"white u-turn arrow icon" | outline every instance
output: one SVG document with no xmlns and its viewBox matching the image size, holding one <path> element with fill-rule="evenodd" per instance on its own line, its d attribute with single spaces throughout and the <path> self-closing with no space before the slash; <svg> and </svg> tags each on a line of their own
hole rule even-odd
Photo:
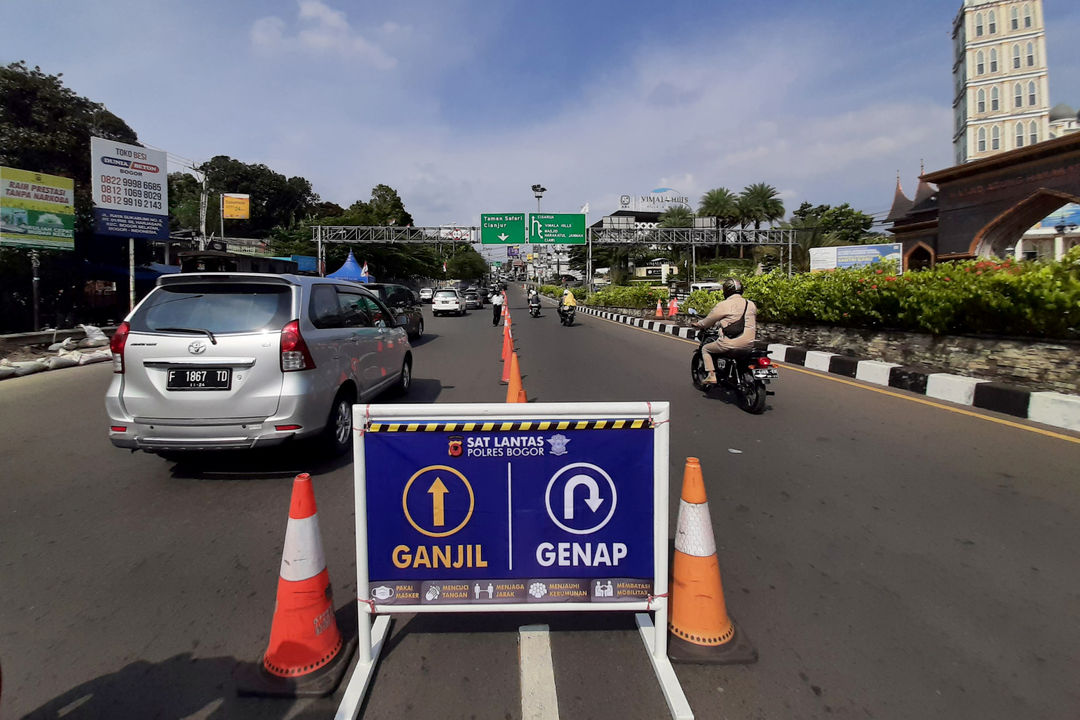
<svg viewBox="0 0 1080 720">
<path fill-rule="evenodd" d="M 594 513 L 602 505 L 603 499 L 600 495 L 598 483 L 592 477 L 582 474 L 578 474 L 571 478 L 564 486 L 564 520 L 574 520 L 574 492 L 577 487 L 583 485 L 588 488 L 588 496 L 584 501 Z"/>
</svg>

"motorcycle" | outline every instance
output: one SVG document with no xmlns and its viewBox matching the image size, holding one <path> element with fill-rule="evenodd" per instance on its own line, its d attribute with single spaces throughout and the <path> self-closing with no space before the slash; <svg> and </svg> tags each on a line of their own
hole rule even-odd
<svg viewBox="0 0 1080 720">
<path fill-rule="evenodd" d="M 530 301 L 529 306 L 529 312 L 531 317 L 537 318 L 541 316 L 540 312 L 541 308 L 540 302 L 538 297 L 535 302 Z"/>
<path fill-rule="evenodd" d="M 739 408 L 752 414 L 761 414 L 765 410 L 767 391 L 766 386 L 773 380 L 778 379 L 778 374 L 769 357 L 770 351 L 752 348 L 737 351 L 731 356 L 713 357 L 716 368 L 717 385 L 735 394 Z M 699 345 L 691 359 L 691 378 L 695 388 L 704 391 L 714 386 L 705 382 L 707 372 L 703 360 L 704 346 L 718 339 L 720 335 L 719 326 L 705 330 L 697 330 Z M 696 312 L 690 308 L 689 315 L 696 316 Z"/>
<path fill-rule="evenodd" d="M 559 311 L 560 320 L 563 325 L 568 327 L 573 325 L 576 313 L 576 306 L 560 306 Z"/>
</svg>

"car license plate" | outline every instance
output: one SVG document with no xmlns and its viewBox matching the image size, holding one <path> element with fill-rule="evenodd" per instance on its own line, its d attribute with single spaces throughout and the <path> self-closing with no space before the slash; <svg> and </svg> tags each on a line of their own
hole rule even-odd
<svg viewBox="0 0 1080 720">
<path fill-rule="evenodd" d="M 778 378 L 778 371 L 774 368 L 758 368 L 753 370 L 753 374 L 756 379 L 774 379 Z"/>
<path fill-rule="evenodd" d="M 172 368 L 168 369 L 166 386 L 168 390 L 229 390 L 231 386 L 231 368 L 224 368 L 210 367 L 208 368 Z"/>
</svg>

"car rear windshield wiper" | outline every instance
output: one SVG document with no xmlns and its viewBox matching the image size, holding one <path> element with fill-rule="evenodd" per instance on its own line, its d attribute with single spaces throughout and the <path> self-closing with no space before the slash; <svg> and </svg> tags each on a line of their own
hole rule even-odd
<svg viewBox="0 0 1080 720">
<path fill-rule="evenodd" d="M 166 332 L 181 332 L 199 334 L 204 334 L 209 337 L 212 344 L 216 345 L 217 343 L 216 339 L 211 330 L 199 328 L 175 327 L 163 327 L 161 328 L 155 328 L 159 331 Z"/>
</svg>

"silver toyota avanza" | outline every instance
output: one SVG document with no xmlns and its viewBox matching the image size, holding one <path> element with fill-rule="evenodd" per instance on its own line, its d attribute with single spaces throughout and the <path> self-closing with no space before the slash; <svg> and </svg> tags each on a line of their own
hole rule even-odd
<svg viewBox="0 0 1080 720">
<path fill-rule="evenodd" d="M 366 402 L 385 391 L 407 392 L 411 383 L 412 353 L 404 328 L 395 326 L 394 315 L 371 293 L 358 284 L 318 277 L 235 273 L 202 273 L 166 275 L 129 315 L 112 338 L 114 376 L 106 396 L 110 440 L 117 446 L 169 455 L 181 451 L 260 447 L 295 438 L 322 436 L 333 451 L 344 452 L 351 446 L 353 402 Z"/>
</svg>

